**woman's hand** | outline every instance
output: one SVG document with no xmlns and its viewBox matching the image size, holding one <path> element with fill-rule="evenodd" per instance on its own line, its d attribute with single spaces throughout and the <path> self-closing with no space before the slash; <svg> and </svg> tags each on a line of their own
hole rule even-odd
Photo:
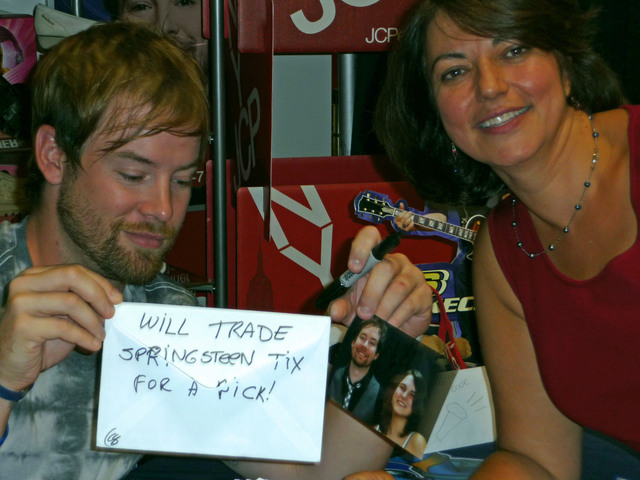
<svg viewBox="0 0 640 480">
<path fill-rule="evenodd" d="M 432 294 L 421 271 L 404 255 L 391 253 L 387 255 L 366 275 L 362 278 L 343 296 L 331 303 L 328 312 L 333 321 L 349 325 L 356 315 L 365 321 L 375 315 L 387 321 L 413 337 L 423 334 L 431 321 Z M 352 244 L 348 264 L 348 269 L 355 273 L 360 272 L 366 263 L 371 251 L 381 240 L 380 234 L 374 226 L 368 226 L 359 231 Z"/>
</svg>

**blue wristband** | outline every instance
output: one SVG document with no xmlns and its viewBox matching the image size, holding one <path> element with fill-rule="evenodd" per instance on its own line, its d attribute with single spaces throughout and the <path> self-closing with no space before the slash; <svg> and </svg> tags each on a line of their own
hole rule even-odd
<svg viewBox="0 0 640 480">
<path fill-rule="evenodd" d="M 27 393 L 31 390 L 31 386 L 18 392 L 10 390 L 0 385 L 0 398 L 13 402 L 17 402 L 18 401 L 25 397 Z"/>
<path fill-rule="evenodd" d="M 6 439 L 7 439 L 9 430 L 9 426 L 7 425 L 4 436 L 1 438 L 0 439 L 0 447 L 3 444 Z"/>
</svg>

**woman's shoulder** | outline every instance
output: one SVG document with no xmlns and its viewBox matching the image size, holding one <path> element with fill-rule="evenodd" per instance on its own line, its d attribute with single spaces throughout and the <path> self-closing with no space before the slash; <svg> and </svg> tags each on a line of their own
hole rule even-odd
<svg viewBox="0 0 640 480">
<path fill-rule="evenodd" d="M 618 108 L 595 113 L 593 116 L 599 131 L 605 132 L 611 130 L 617 131 L 621 130 L 625 130 L 630 121 L 640 119 L 640 105 L 625 105 Z"/>
<path fill-rule="evenodd" d="M 420 442 L 426 441 L 425 438 L 420 432 L 417 431 L 413 431 L 408 434 L 407 441 L 407 443 L 411 443 Z"/>
<path fill-rule="evenodd" d="M 410 433 L 407 439 L 405 444 L 405 448 L 410 451 L 423 451 L 426 447 L 426 440 L 424 436 L 420 433 L 415 431 Z"/>
<path fill-rule="evenodd" d="M 629 139 L 640 135 L 640 106 L 628 106 L 626 105 L 620 108 L 601 112 L 594 115 L 594 124 L 600 136 L 601 147 L 609 144 L 612 149 L 612 156 L 616 157 L 625 158 L 628 156 Z"/>
<path fill-rule="evenodd" d="M 619 114 L 624 113 L 637 116 L 638 115 L 640 115 L 640 105 L 626 104 L 615 109 L 609 110 L 603 113 L 617 113 Z"/>
</svg>

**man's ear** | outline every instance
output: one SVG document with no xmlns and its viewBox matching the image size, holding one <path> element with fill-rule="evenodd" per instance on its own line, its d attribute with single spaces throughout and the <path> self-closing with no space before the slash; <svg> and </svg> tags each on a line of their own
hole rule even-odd
<svg viewBox="0 0 640 480">
<path fill-rule="evenodd" d="M 34 141 L 34 153 L 36 161 L 43 175 L 48 182 L 53 185 L 57 185 L 61 183 L 63 176 L 66 158 L 62 150 L 58 145 L 56 141 L 56 131 L 51 125 L 41 125 L 37 130 Z"/>
</svg>

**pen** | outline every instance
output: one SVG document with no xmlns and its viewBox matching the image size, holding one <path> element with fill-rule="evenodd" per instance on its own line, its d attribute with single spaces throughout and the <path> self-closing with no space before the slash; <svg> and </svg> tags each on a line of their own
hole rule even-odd
<svg viewBox="0 0 640 480">
<path fill-rule="evenodd" d="M 382 260 L 384 256 L 398 246 L 403 231 L 397 231 L 387 237 L 373 248 L 363 269 L 358 274 L 347 270 L 322 291 L 315 303 L 317 309 L 325 310 L 331 302 L 341 296 L 362 277 L 368 273 L 374 266 Z"/>
</svg>

